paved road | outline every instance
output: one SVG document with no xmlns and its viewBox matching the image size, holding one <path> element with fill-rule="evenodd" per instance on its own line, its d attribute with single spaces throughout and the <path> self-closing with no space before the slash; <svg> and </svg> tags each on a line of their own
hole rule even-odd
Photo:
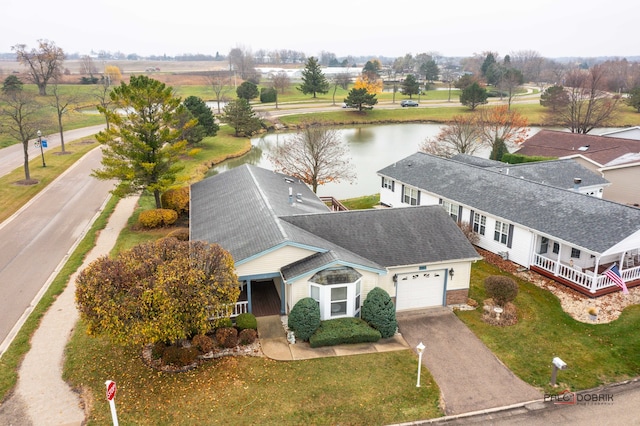
<svg viewBox="0 0 640 426">
<path fill-rule="evenodd" d="M 101 150 L 97 148 L 89 153 L 63 174 L 13 216 L 0 224 L 0 318 L 0 355 L 4 352 L 11 340 L 35 305 L 88 227 L 93 218 L 100 210 L 113 186 L 112 182 L 98 180 L 90 177 L 91 171 L 100 166 Z M 64 140 L 69 141 L 95 133 L 96 128 L 89 128 L 66 135 Z M 5 164 L 15 161 L 2 150 L 0 154 L 0 164 L 11 167 Z"/>
<path fill-rule="evenodd" d="M 640 425 L 640 381 L 636 380 L 630 382 L 582 392 L 575 395 L 575 404 L 557 404 L 551 401 L 542 401 L 519 407 L 484 413 L 476 413 L 470 416 L 448 417 L 444 418 L 412 423 L 413 426 L 434 424 L 459 425 L 492 425 L 496 426 L 509 425 L 543 426 L 552 425 L 610 426 L 629 425 Z M 592 402 L 595 398 L 599 402 Z"/>
</svg>

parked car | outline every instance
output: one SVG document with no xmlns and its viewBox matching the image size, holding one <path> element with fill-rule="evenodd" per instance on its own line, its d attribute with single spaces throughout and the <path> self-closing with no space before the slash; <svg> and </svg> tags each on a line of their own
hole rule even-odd
<svg viewBox="0 0 640 426">
<path fill-rule="evenodd" d="M 402 100 L 400 104 L 403 107 L 416 107 L 419 105 L 418 102 L 417 102 L 413 100 Z"/>
</svg>

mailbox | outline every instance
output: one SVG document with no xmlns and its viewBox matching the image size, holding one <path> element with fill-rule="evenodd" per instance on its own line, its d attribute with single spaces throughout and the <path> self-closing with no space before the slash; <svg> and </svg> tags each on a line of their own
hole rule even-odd
<svg viewBox="0 0 640 426">
<path fill-rule="evenodd" d="M 562 360 L 558 357 L 554 357 L 552 361 L 553 365 L 558 368 L 558 369 L 563 370 L 567 368 L 567 364 Z"/>
</svg>

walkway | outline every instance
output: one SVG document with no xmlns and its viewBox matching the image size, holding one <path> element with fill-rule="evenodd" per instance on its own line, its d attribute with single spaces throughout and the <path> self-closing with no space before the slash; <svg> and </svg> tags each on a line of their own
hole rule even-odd
<svg viewBox="0 0 640 426">
<path fill-rule="evenodd" d="M 79 398 L 61 378 L 65 347 L 78 319 L 78 314 L 75 304 L 75 282 L 76 274 L 73 274 L 66 288 L 47 311 L 31 340 L 31 349 L 26 355 L 19 369 L 19 377 L 15 392 L 0 406 L 0 424 L 19 426 L 34 425 L 41 426 L 82 425 L 86 417 Z M 96 245 L 88 254 L 80 270 L 99 257 L 109 254 L 115 243 L 120 232 L 126 225 L 138 201 L 138 197 L 130 197 L 120 201 L 104 230 L 100 232 Z"/>
</svg>

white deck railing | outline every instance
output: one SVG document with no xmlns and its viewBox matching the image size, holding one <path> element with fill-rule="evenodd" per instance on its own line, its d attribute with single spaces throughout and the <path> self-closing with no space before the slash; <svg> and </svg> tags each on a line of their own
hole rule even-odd
<svg viewBox="0 0 640 426">
<path fill-rule="evenodd" d="M 241 301 L 234 304 L 225 305 L 223 309 L 216 310 L 210 318 L 210 320 L 221 318 L 233 318 L 243 313 L 248 313 L 248 301 Z"/>
<path fill-rule="evenodd" d="M 551 259 L 538 254 L 534 254 L 534 260 L 533 265 L 545 270 L 556 276 L 556 267 L 558 276 L 592 292 L 608 288 L 616 285 L 611 279 L 604 275 L 600 274 L 595 277 L 596 281 L 595 287 L 592 286 L 594 278 L 593 272 L 582 272 L 569 265 L 563 264 Z M 621 275 L 624 281 L 629 282 L 640 279 L 640 265 L 636 267 L 622 270 Z"/>
</svg>

